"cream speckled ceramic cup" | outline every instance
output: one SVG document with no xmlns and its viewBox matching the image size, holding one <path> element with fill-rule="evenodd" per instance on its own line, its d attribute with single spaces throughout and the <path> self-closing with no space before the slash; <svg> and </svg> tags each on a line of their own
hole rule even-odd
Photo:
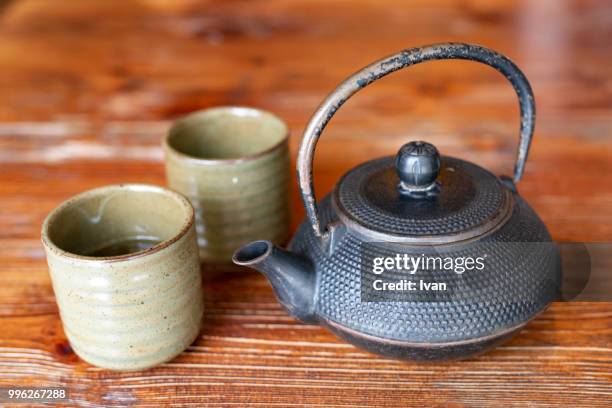
<svg viewBox="0 0 612 408">
<path fill-rule="evenodd" d="M 284 122 L 273 114 L 256 109 L 240 107 L 221 107 L 195 112 L 175 122 L 163 143 L 166 157 L 166 170 L 169 186 L 187 196 L 193 204 L 196 215 L 196 226 L 201 260 L 224 263 L 230 262 L 233 251 L 254 239 L 266 239 L 280 244 L 288 238 L 289 218 L 289 176 L 288 129 Z"/>
<path fill-rule="evenodd" d="M 66 201 L 49 214 L 42 227 L 42 236 L 53 286 L 65 332 L 73 349 L 83 360 L 100 367 L 117 370 L 134 370 L 147 368 L 168 361 L 185 349 L 198 336 L 203 313 L 203 299 L 193 210 L 189 202 L 179 194 L 162 187 L 132 184 L 108 186 L 84 192 Z"/>
</svg>

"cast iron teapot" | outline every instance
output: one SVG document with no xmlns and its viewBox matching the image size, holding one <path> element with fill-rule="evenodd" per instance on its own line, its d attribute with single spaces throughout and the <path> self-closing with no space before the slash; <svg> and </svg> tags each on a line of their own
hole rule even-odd
<svg viewBox="0 0 612 408">
<path fill-rule="evenodd" d="M 524 325 L 556 298 L 561 276 L 559 254 L 544 224 L 517 192 L 515 185 L 522 176 L 534 128 L 535 110 L 533 94 L 527 79 L 514 63 L 504 56 L 483 47 L 468 44 L 446 43 L 405 50 L 367 66 L 341 83 L 317 109 L 305 131 L 297 160 L 299 185 L 307 216 L 286 251 L 266 241 L 255 241 L 235 251 L 233 262 L 257 269 L 269 279 L 279 300 L 289 313 L 304 322 L 321 324 L 342 338 L 369 351 L 396 358 L 418 360 L 441 360 L 463 358 L 482 352 L 517 333 Z M 496 176 L 476 164 L 439 154 L 433 145 L 423 142 L 411 142 L 401 147 L 395 157 L 385 157 L 364 163 L 345 174 L 332 193 L 317 204 L 313 191 L 312 165 L 315 146 L 326 125 L 342 104 L 356 92 L 378 79 L 399 69 L 427 61 L 444 59 L 472 60 L 489 65 L 500 72 L 512 83 L 520 103 L 520 139 L 514 178 Z M 416 262 L 422 262 L 408 273 L 401 268 Z M 383 273 L 374 266 L 390 268 Z M 466 271 L 467 259 L 473 268 Z"/>
</svg>

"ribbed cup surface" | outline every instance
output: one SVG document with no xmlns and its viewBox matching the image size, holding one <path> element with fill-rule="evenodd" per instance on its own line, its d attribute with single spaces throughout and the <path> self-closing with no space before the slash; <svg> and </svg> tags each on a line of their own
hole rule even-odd
<svg viewBox="0 0 612 408">
<path fill-rule="evenodd" d="M 133 370 L 147 368 L 169 360 L 186 348 L 198 335 L 203 313 L 203 301 L 201 287 L 201 279 L 194 226 L 176 242 L 155 252 L 141 256 L 112 262 L 83 260 L 68 258 L 47 249 L 48 264 L 65 332 L 75 352 L 83 359 L 97 366 L 118 370 Z"/>
<path fill-rule="evenodd" d="M 109 186 L 87 191 L 67 200 L 50 213 L 43 223 L 42 236 L 50 274 L 65 333 L 73 349 L 83 360 L 100 367 L 117 370 L 134 370 L 148 368 L 170 360 L 186 348 L 198 336 L 203 313 L 203 297 L 193 209 L 185 197 L 164 188 L 148 185 L 126 184 Z"/>
<path fill-rule="evenodd" d="M 279 244 L 288 238 L 289 217 L 289 192 L 290 162 L 286 134 L 279 134 L 279 143 L 265 150 L 245 157 L 218 159 L 193 156 L 177 150 L 167 140 L 164 145 L 166 156 L 166 172 L 169 186 L 187 197 L 193 205 L 195 212 L 199 251 L 202 260 L 216 262 L 230 262 L 234 251 L 248 242 L 259 239 L 267 239 Z M 261 136 L 243 129 L 244 135 L 234 135 L 231 130 L 221 130 L 225 124 L 231 125 L 233 121 L 240 121 L 243 112 L 254 117 L 260 117 L 260 122 L 272 120 L 269 114 L 247 108 L 218 108 L 193 114 L 178 122 L 169 135 L 179 141 L 183 137 L 196 138 L 214 123 L 216 132 L 227 131 L 229 138 L 234 138 L 237 145 L 242 140 L 246 145 Z M 183 129 L 188 126 L 192 126 L 188 132 Z M 281 123 L 279 119 L 272 119 Z"/>
</svg>

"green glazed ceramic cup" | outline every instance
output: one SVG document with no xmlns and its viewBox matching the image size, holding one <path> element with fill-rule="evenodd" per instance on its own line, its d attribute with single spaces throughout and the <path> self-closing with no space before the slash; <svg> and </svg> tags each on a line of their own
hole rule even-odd
<svg viewBox="0 0 612 408">
<path fill-rule="evenodd" d="M 216 263 L 231 262 L 231 256 L 236 249 L 255 239 L 267 239 L 276 243 L 282 243 L 288 239 L 290 217 L 289 212 L 289 175 L 288 129 L 284 122 L 273 114 L 256 109 L 240 107 L 221 107 L 196 112 L 176 121 L 163 142 L 166 161 L 166 172 L 169 186 L 188 197 L 194 207 L 196 215 L 196 227 L 201 260 Z"/>
<path fill-rule="evenodd" d="M 198 336 L 203 313 L 203 299 L 193 210 L 189 202 L 179 194 L 161 187 L 135 184 L 108 186 L 84 192 L 63 203 L 48 215 L 42 227 L 42 239 L 46 253 L 50 273 L 65 333 L 73 349 L 83 360 L 100 367 L 117 370 L 134 370 L 148 368 L 170 360 L 185 349 Z"/>
</svg>

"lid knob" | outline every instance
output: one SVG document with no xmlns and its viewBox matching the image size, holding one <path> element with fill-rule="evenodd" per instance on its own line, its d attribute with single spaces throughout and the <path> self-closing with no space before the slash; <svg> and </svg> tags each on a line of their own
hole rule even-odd
<svg viewBox="0 0 612 408">
<path fill-rule="evenodd" d="M 435 146 L 429 143 L 421 141 L 414 141 L 406 144 L 401 147 L 396 156 L 395 163 L 397 173 L 400 179 L 398 189 L 400 193 L 414 197 L 424 197 L 435 195 L 438 189 L 438 184 L 436 181 L 440 168 L 439 152 Z"/>
</svg>

